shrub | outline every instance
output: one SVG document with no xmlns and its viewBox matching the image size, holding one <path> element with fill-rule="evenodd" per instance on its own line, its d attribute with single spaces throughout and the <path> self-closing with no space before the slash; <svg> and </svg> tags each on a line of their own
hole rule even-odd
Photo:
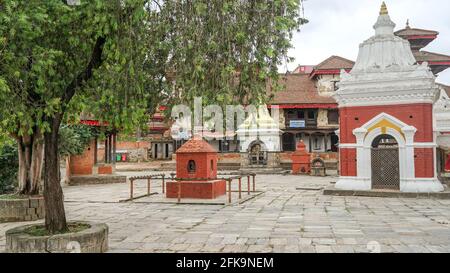
<svg viewBox="0 0 450 273">
<path fill-rule="evenodd" d="M 90 126 L 80 124 L 78 125 L 61 125 L 59 133 L 59 148 L 58 146 L 60 156 L 64 157 L 70 155 L 79 155 L 83 153 L 85 149 L 89 146 L 91 140 L 95 138 L 98 134 L 96 129 Z"/>
<path fill-rule="evenodd" d="M 17 147 L 13 144 L 8 143 L 0 146 L 0 194 L 9 193 L 7 192 L 12 192 L 17 185 L 18 160 L 18 156 Z"/>
</svg>

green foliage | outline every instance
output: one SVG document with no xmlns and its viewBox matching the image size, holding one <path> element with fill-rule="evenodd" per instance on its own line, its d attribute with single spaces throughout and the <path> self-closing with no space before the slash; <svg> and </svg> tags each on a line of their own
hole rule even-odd
<svg viewBox="0 0 450 273">
<path fill-rule="evenodd" d="M 67 119 L 76 120 L 84 109 L 92 110 L 94 106 L 101 107 L 101 111 L 92 111 L 112 120 L 110 125 L 115 126 L 136 122 L 145 105 L 142 84 L 143 75 L 141 62 L 144 53 L 137 42 L 135 51 L 133 41 L 138 41 L 137 35 L 143 31 L 145 13 L 143 7 L 145 0 L 109 1 L 103 0 L 81 1 L 81 5 L 71 7 L 61 0 L 23 1 L 5 0 L 0 3 L 0 107 L 1 126 L 10 132 L 20 135 L 51 131 L 51 120 L 67 113 Z M 115 108 L 119 104 L 123 104 L 124 99 L 127 103 L 121 109 Z M 96 52 L 101 56 L 94 56 Z"/>
<path fill-rule="evenodd" d="M 259 104 L 265 102 L 268 98 L 266 90 L 270 83 L 274 91 L 280 87 L 277 80 L 279 76 L 278 67 L 285 61 L 289 61 L 287 54 L 291 44 L 292 33 L 307 21 L 300 17 L 302 0 L 267 0 L 255 1 L 215 0 L 198 0 L 196 1 L 165 1 L 159 17 L 167 23 L 160 25 L 167 38 L 161 43 L 161 47 L 169 51 L 168 70 L 174 72 L 175 92 L 171 98 L 174 103 L 192 103 L 195 96 L 202 96 L 205 104 L 214 103 L 221 105 L 236 103 L 243 104 L 252 103 Z"/>
<path fill-rule="evenodd" d="M 5 132 L 1 130 L 1 126 L 0 129 L 0 150 L 6 145 L 13 145 L 15 143 L 13 139 Z"/>
<path fill-rule="evenodd" d="M 85 125 L 79 124 L 81 125 L 61 125 L 59 132 L 59 148 L 58 146 L 60 156 L 77 155 L 81 155 L 89 145 L 92 139 L 99 135 L 98 134 L 97 130 L 93 127 Z"/>
<path fill-rule="evenodd" d="M 305 20 L 300 17 L 301 0 L 264 0 L 260 1 L 212 0 L 181 1 L 143 0 L 81 0 L 81 5 L 71 6 L 60 0 L 35 0 L 25 1 L 3 0 L 0 4 L 0 126 L 9 132 L 20 135 L 51 130 L 51 119 L 64 114 L 65 120 L 78 121 L 80 113 L 87 112 L 117 128 L 128 131 L 147 121 L 149 115 L 158 103 L 172 104 L 192 102 L 194 96 L 203 96 L 205 103 L 260 103 L 267 99 L 266 88 L 268 81 L 277 82 L 279 65 L 286 60 L 292 34 Z M 93 58 L 96 53 L 101 53 L 101 58 Z"/>
<path fill-rule="evenodd" d="M 7 193 L 13 191 L 17 183 L 18 159 L 17 147 L 12 144 L 6 144 L 0 147 L 0 194 Z"/>
</svg>

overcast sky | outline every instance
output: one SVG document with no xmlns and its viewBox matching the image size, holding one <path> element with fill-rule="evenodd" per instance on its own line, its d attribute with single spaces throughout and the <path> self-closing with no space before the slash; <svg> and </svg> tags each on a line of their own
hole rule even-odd
<svg viewBox="0 0 450 273">
<path fill-rule="evenodd" d="M 310 22 L 301 28 L 301 32 L 295 34 L 293 42 L 294 46 L 289 55 L 295 57 L 295 62 L 289 64 L 287 68 L 292 71 L 298 64 L 309 65 L 315 65 L 332 55 L 338 55 L 352 60 L 356 60 L 359 44 L 374 35 L 373 26 L 376 22 L 382 1 L 378 0 L 307 0 L 304 2 L 305 16 Z M 450 0 L 385 0 L 391 17 L 396 24 L 396 30 L 404 28 L 409 18 L 411 27 L 434 30 L 440 33 L 437 39 L 428 45 L 424 50 L 443 54 L 450 55 Z M 450 85 L 450 69 L 439 74 L 438 82 Z"/>
</svg>

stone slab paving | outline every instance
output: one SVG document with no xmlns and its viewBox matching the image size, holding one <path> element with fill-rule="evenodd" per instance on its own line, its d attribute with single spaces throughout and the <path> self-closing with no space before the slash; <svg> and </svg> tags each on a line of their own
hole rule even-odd
<svg viewBox="0 0 450 273">
<path fill-rule="evenodd" d="M 324 188 L 336 181 L 336 177 L 322 177 L 270 175 L 257 175 L 257 190 L 263 191 L 262 194 L 242 204 L 226 205 L 206 205 L 200 204 L 186 205 L 145 202 L 118 202 L 128 196 L 129 184 L 122 184 L 64 187 L 65 202 L 68 219 L 93 221 L 107 223 L 110 228 L 110 252 L 262 252 L 317 253 L 339 252 L 344 253 L 379 251 L 384 252 L 450 252 L 450 200 L 429 199 L 419 198 L 391 198 L 340 196 L 324 196 L 318 188 Z M 4 250 L 6 230 L 25 223 L 2 223 L 0 227 L 0 251 Z M 152 172 L 125 172 L 127 176 L 142 175 Z"/>
</svg>

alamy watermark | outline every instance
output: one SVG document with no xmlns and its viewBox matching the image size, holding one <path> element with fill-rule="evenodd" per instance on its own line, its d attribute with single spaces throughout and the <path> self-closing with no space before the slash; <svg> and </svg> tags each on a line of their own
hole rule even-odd
<svg viewBox="0 0 450 273">
<path fill-rule="evenodd" d="M 202 97 L 195 97 L 194 102 L 193 109 L 186 105 L 177 105 L 172 108 L 171 117 L 174 122 L 171 127 L 171 137 L 176 140 L 186 140 L 198 135 L 208 140 L 216 139 L 217 140 L 234 140 L 237 132 L 241 141 L 249 138 L 254 138 L 260 136 L 263 130 L 266 134 L 269 132 L 275 133 L 279 131 L 279 125 L 280 115 L 278 106 L 271 106 L 269 111 L 267 105 L 227 105 L 223 107 L 214 104 L 212 105 L 203 106 Z"/>
</svg>

